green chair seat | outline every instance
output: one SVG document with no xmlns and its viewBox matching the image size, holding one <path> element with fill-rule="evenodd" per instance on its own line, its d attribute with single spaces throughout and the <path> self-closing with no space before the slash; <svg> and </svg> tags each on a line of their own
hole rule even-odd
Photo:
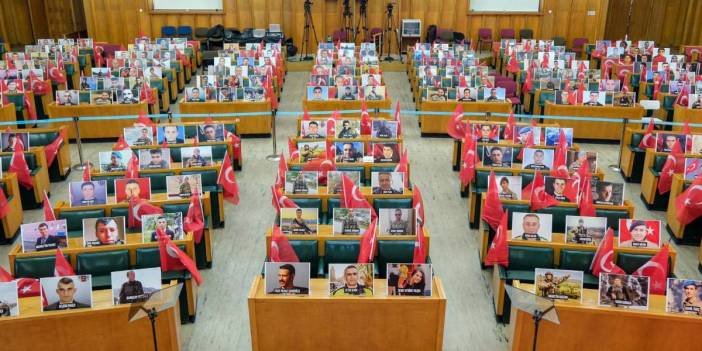
<svg viewBox="0 0 702 351">
<path fill-rule="evenodd" d="M 305 262 L 310 263 L 310 276 L 314 278 L 318 274 L 319 270 L 319 265 L 318 244 L 317 240 L 290 240 L 290 244 L 294 250 L 300 262 Z"/>
</svg>

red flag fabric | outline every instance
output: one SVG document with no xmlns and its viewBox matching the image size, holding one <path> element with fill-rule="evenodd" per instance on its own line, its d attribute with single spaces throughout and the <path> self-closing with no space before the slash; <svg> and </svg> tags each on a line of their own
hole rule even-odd
<svg viewBox="0 0 702 351">
<path fill-rule="evenodd" d="M 56 277 L 71 276 L 76 274 L 69 262 L 65 258 L 60 248 L 61 247 L 57 247 L 55 257 L 56 257 L 55 262 L 54 276 Z"/>
<path fill-rule="evenodd" d="M 526 76 L 523 88 L 523 91 L 527 92 L 531 92 L 533 84 L 533 74 L 531 66 L 528 70 L 527 68 Z"/>
<path fill-rule="evenodd" d="M 581 179 L 583 185 L 579 202 L 579 214 L 582 216 L 586 216 L 597 217 L 595 205 L 594 207 L 592 196 L 591 180 L 589 176 Z"/>
<path fill-rule="evenodd" d="M 52 165 L 58 153 L 60 147 L 66 138 L 66 128 L 60 130 L 60 132 L 56 139 L 49 144 L 45 146 L 45 154 L 47 161 L 48 166 Z"/>
<path fill-rule="evenodd" d="M 41 295 L 41 288 L 39 279 L 27 278 L 21 278 L 17 279 L 18 297 L 22 298 L 27 297 L 35 297 Z"/>
<path fill-rule="evenodd" d="M 654 78 L 653 98 L 655 100 L 656 100 L 660 91 L 660 89 L 662 82 L 660 78 L 659 77 L 655 77 L 657 78 Z"/>
<path fill-rule="evenodd" d="M 627 273 L 615 264 L 613 258 L 614 253 L 613 244 L 613 229 L 610 227 L 600 243 L 591 263 L 590 268 L 591 273 L 596 277 L 601 273 L 625 274 Z"/>
<path fill-rule="evenodd" d="M 489 183 L 485 205 L 481 214 L 481 219 L 485 221 L 496 231 L 502 218 L 505 212 L 503 208 L 499 197 L 497 184 L 494 171 L 491 170 L 489 178 Z"/>
<path fill-rule="evenodd" d="M 505 127 L 503 133 L 503 140 L 505 140 L 512 141 L 514 136 L 515 124 L 515 119 L 514 112 L 512 111 L 511 110 Z"/>
<path fill-rule="evenodd" d="M 128 223 L 128 228 L 136 228 L 141 229 L 142 222 L 140 218 L 144 215 L 155 214 L 160 214 L 164 213 L 162 208 L 156 206 L 151 204 L 145 200 L 137 197 L 132 197 L 129 202 Z"/>
<path fill-rule="evenodd" d="M 47 193 L 48 192 L 44 191 L 43 204 L 44 221 L 52 221 L 56 220 L 55 214 Z M 3 195 L 4 197 L 4 192 Z"/>
<path fill-rule="evenodd" d="M 144 111 L 140 111 L 137 118 L 136 123 L 135 121 L 135 126 L 138 126 L 151 127 L 152 132 L 152 136 L 156 134 L 156 126 L 153 122 L 147 115 Z"/>
<path fill-rule="evenodd" d="M 401 128 L 401 114 L 400 103 L 399 99 L 396 103 L 396 105 L 394 115 L 394 119 L 397 123 L 397 134 L 398 136 L 402 135 Z"/>
<path fill-rule="evenodd" d="M 527 132 L 527 136 L 525 141 L 517 157 L 519 160 L 523 160 L 524 153 L 526 148 L 532 148 L 535 144 L 533 128 Z"/>
<path fill-rule="evenodd" d="M 336 123 L 337 118 L 338 120 L 339 115 L 338 111 L 333 111 L 332 116 L 327 119 L 327 128 L 326 126 L 327 132 L 327 136 L 332 137 L 336 136 L 336 129 L 335 127 Z"/>
<path fill-rule="evenodd" d="M 374 209 L 367 200 L 362 194 L 359 186 L 355 185 L 353 181 L 346 175 L 342 175 L 342 192 L 340 195 L 342 208 L 366 208 L 370 209 L 373 221 L 378 217 Z"/>
<path fill-rule="evenodd" d="M 299 152 L 296 145 L 293 140 L 289 137 L 288 140 L 288 150 L 290 161 L 300 160 L 299 159 L 300 154 Z"/>
<path fill-rule="evenodd" d="M 196 243 L 200 243 L 204 232 L 204 217 L 199 195 L 195 193 L 191 196 L 191 200 L 186 217 L 183 220 L 183 227 L 185 231 L 189 232 L 193 232 L 195 241 Z"/>
<path fill-rule="evenodd" d="M 492 241 L 484 260 L 485 265 L 500 265 L 507 268 L 509 264 L 509 257 L 507 240 L 508 220 L 508 215 L 506 211 L 501 218 L 500 223 L 496 231 L 496 233 Z"/>
<path fill-rule="evenodd" d="M 415 211 L 415 215 L 417 219 L 419 225 L 423 226 L 425 225 L 424 206 L 423 199 L 419 187 L 415 184 L 412 189 L 413 190 L 412 203 L 413 208 Z"/>
<path fill-rule="evenodd" d="M 464 151 L 462 157 L 461 168 L 459 173 L 459 177 L 462 187 L 468 186 L 473 180 L 475 178 L 477 161 L 476 144 L 473 135 L 473 129 L 468 126 L 465 138 L 463 140 L 464 144 Z"/>
<path fill-rule="evenodd" d="M 23 95 L 23 105 L 27 112 L 28 119 L 33 121 L 37 119 L 36 109 L 35 108 L 34 104 L 29 97 L 28 92 L 24 92 Z"/>
<path fill-rule="evenodd" d="M 668 275 L 669 248 L 669 244 L 665 244 L 658 253 L 653 256 L 649 261 L 645 263 L 634 272 L 633 275 L 649 277 L 649 286 L 651 294 L 662 295 L 666 295 L 666 283 Z"/>
<path fill-rule="evenodd" d="M 126 142 L 124 138 L 124 134 L 121 134 L 118 139 L 116 143 L 113 147 L 113 148 L 115 151 L 119 151 L 129 149 L 129 145 Z"/>
<path fill-rule="evenodd" d="M 675 202 L 676 212 L 676 218 L 685 226 L 702 215 L 702 176 L 698 176 L 688 188 L 676 198 Z"/>
<path fill-rule="evenodd" d="M 299 262 L 299 258 L 285 235 L 283 235 L 280 229 L 277 225 L 274 225 L 272 231 L 270 249 L 270 262 Z"/>
<path fill-rule="evenodd" d="M 448 134 L 455 139 L 459 140 L 464 137 L 465 133 L 465 126 L 463 122 L 464 112 L 463 114 L 463 109 L 461 104 L 457 104 L 452 116 L 448 121 L 447 130 Z"/>
<path fill-rule="evenodd" d="M 555 151 L 554 161 L 553 163 L 553 167 L 550 173 L 553 176 L 563 178 L 568 178 L 568 171 L 566 163 L 567 148 L 565 149 L 558 146 Z"/>
<path fill-rule="evenodd" d="M 18 180 L 21 185 L 27 189 L 32 189 L 34 185 L 33 184 L 29 168 L 26 161 L 24 157 L 24 153 L 23 148 L 20 143 L 15 148 L 11 162 L 7 172 L 16 173 Z"/>
<path fill-rule="evenodd" d="M 513 74 L 518 72 L 519 70 L 519 63 L 516 56 L 516 49 L 511 52 L 510 58 L 508 62 L 507 69 L 508 72 L 513 73 Z"/>
<path fill-rule="evenodd" d="M 276 111 L 278 107 L 278 101 L 273 91 L 271 79 L 270 75 L 268 75 L 266 81 L 264 85 L 266 96 L 266 97 L 270 99 L 271 104 L 271 108 Z"/>
<path fill-rule="evenodd" d="M 128 160 L 125 176 L 126 179 L 132 179 L 139 178 L 139 161 L 137 156 L 133 154 L 131 155 L 129 162 Z"/>
<path fill-rule="evenodd" d="M 293 201 L 283 194 L 281 189 L 271 186 L 272 196 L 272 203 L 278 214 L 279 214 L 281 208 L 296 208 L 298 207 Z"/>
<path fill-rule="evenodd" d="M 303 119 L 304 121 L 308 121 L 311 120 L 311 117 L 307 108 L 308 107 L 303 107 Z"/>
<path fill-rule="evenodd" d="M 216 183 L 222 186 L 224 199 L 235 205 L 239 205 L 239 190 L 235 175 L 233 169 L 231 160 L 227 151 L 225 153 L 224 159 L 220 169 L 218 179 Z"/>
<path fill-rule="evenodd" d="M 360 247 L 357 263 L 369 263 L 373 262 L 376 246 L 376 231 L 377 219 L 373 219 L 371 223 L 364 233 L 361 238 Z"/>
<path fill-rule="evenodd" d="M 364 135 L 371 135 L 372 131 L 372 123 L 370 115 L 368 112 L 367 105 L 365 99 L 361 99 L 361 134 Z"/>
<path fill-rule="evenodd" d="M 407 149 L 405 149 L 402 154 L 399 162 L 396 166 L 394 170 L 394 172 L 402 172 L 404 177 L 404 184 L 405 188 L 410 186 L 409 177 L 409 170 L 408 153 Z"/>
<path fill-rule="evenodd" d="M 64 71 L 64 67 L 61 65 L 54 65 L 53 61 L 49 60 L 47 64 L 47 71 L 49 77 L 51 81 L 57 84 L 65 84 L 67 80 Z"/>
<path fill-rule="evenodd" d="M 282 188 L 284 185 L 286 172 L 288 171 L 287 162 L 285 158 L 283 153 L 281 153 L 278 166 L 278 171 L 276 175 L 275 183 L 275 187 L 278 188 Z"/>
<path fill-rule="evenodd" d="M 13 276 L 8 272 L 1 266 L 0 267 L 0 282 L 10 282 L 14 280 Z"/>
<path fill-rule="evenodd" d="M 91 181 L 90 168 L 90 163 L 87 161 L 86 160 L 83 166 L 82 180 L 85 182 L 87 182 Z"/>
<path fill-rule="evenodd" d="M 654 125 L 654 120 L 653 118 L 649 118 L 649 123 L 647 128 L 638 146 L 640 148 L 654 148 L 656 144 L 656 139 L 654 133 L 653 135 Z"/>
<path fill-rule="evenodd" d="M 7 216 L 9 212 L 8 201 L 4 191 L 1 187 L 0 189 L 0 218 L 3 218 Z"/>
<path fill-rule="evenodd" d="M 148 103 L 147 104 L 151 105 L 156 103 L 156 98 L 149 84 L 143 83 L 139 92 L 139 97 L 140 101 L 145 101 Z"/>
<path fill-rule="evenodd" d="M 232 152 L 232 156 L 233 160 L 237 160 L 241 161 L 242 160 L 242 156 L 241 139 L 234 133 L 228 132 L 225 128 L 225 138 L 231 146 Z"/>
<path fill-rule="evenodd" d="M 685 120 L 682 129 L 682 134 L 689 135 L 691 135 L 691 130 L 689 125 L 689 121 L 687 120 Z"/>
<path fill-rule="evenodd" d="M 415 238 L 415 244 L 413 254 L 413 264 L 422 264 L 426 263 L 425 237 L 424 234 L 423 225 L 417 225 L 416 229 Z"/>
<path fill-rule="evenodd" d="M 532 185 L 532 189 L 530 199 L 530 207 L 532 211 L 536 211 L 541 209 L 550 207 L 559 204 L 559 201 L 549 194 L 545 192 L 545 185 L 544 176 L 538 171 L 535 175 Z"/>
<path fill-rule="evenodd" d="M 678 139 L 676 139 L 670 155 L 668 155 L 665 163 L 660 173 L 657 189 L 659 194 L 663 195 L 669 192 L 671 188 L 673 175 L 677 173 L 682 173 L 684 170 L 684 154 L 682 150 Z"/>
<path fill-rule="evenodd" d="M 202 282 L 202 278 L 198 270 L 194 261 L 184 252 L 177 247 L 171 240 L 168 235 L 159 233 L 158 236 L 160 253 L 161 271 L 164 272 L 175 270 L 182 270 L 186 269 L 190 272 L 198 287 Z"/>
<path fill-rule="evenodd" d="M 679 105 L 686 108 L 688 107 L 689 97 L 690 92 L 689 90 L 689 86 L 688 84 L 684 84 L 682 88 L 676 97 L 675 102 L 674 100 L 674 105 Z"/>
</svg>

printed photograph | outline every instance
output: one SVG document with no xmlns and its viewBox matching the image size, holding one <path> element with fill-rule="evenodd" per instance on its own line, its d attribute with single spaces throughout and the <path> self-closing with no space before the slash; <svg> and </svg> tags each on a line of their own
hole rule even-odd
<svg viewBox="0 0 702 351">
<path fill-rule="evenodd" d="M 169 213 L 146 215 L 142 215 L 142 233 L 144 242 L 158 242 L 158 234 L 167 235 L 172 240 L 180 240 L 184 238 L 183 221 L 181 212 Z"/>
<path fill-rule="evenodd" d="M 151 200 L 151 178 L 134 178 L 128 179 L 125 178 L 121 179 L 115 179 L 114 182 L 115 197 L 117 203 L 126 202 L 130 202 L 132 198 L 137 198 L 147 200 Z"/>
<path fill-rule="evenodd" d="M 348 264 L 329 264 L 328 268 L 329 290 L 330 296 L 334 297 L 339 296 L 373 296 L 373 264 L 366 264 L 350 263 Z"/>
<path fill-rule="evenodd" d="M 416 222 L 414 218 L 414 209 L 402 208 L 379 208 L 378 221 L 379 235 L 414 235 L 414 227 Z"/>
<path fill-rule="evenodd" d="M 619 243 L 619 247 L 648 248 L 659 248 L 661 243 L 661 221 L 657 220 L 623 219 L 619 219 L 619 233 L 618 237 Z"/>
<path fill-rule="evenodd" d="M 371 222 L 371 211 L 367 208 L 334 208 L 332 215 L 333 235 L 362 235 L 367 229 Z"/>
<path fill-rule="evenodd" d="M 170 152 L 170 148 L 156 148 L 152 149 L 139 149 L 139 167 L 141 170 L 148 169 L 170 169 L 170 163 L 171 159 Z"/>
<path fill-rule="evenodd" d="M 583 272 L 579 271 L 552 269 L 535 268 L 535 292 L 537 296 L 557 300 L 571 300 L 582 301 L 583 283 Z"/>
<path fill-rule="evenodd" d="M 667 282 L 666 299 L 666 312 L 684 314 L 696 316 L 702 316 L 702 281 L 689 279 L 684 279 L 668 278 Z"/>
<path fill-rule="evenodd" d="M 549 170 L 553 167 L 554 157 L 554 149 L 543 149 L 525 148 L 524 150 L 522 164 L 522 169 L 541 170 Z"/>
<path fill-rule="evenodd" d="M 113 305 L 144 302 L 151 296 L 162 288 L 161 271 L 157 266 L 153 268 L 135 269 L 130 270 L 116 271 L 111 272 L 111 279 L 112 301 Z"/>
<path fill-rule="evenodd" d="M 522 184 L 522 180 L 521 176 L 499 176 L 496 178 L 498 187 L 498 194 L 501 199 L 516 200 L 521 200 Z M 490 188 L 490 183 L 487 187 Z"/>
<path fill-rule="evenodd" d="M 59 248 L 64 248 L 68 247 L 67 234 L 67 220 L 56 220 L 54 221 L 46 221 L 23 224 L 20 225 L 20 232 L 23 252 L 28 252 L 43 251 Z"/>
<path fill-rule="evenodd" d="M 183 147 L 181 150 L 181 158 L 183 161 L 182 163 L 184 168 L 201 167 L 205 167 L 213 165 L 212 150 L 212 146 L 199 146 L 195 147 Z"/>
<path fill-rule="evenodd" d="M 92 308 L 92 281 L 90 275 L 73 275 L 75 276 L 52 277 L 40 278 L 41 292 L 41 298 L 37 301 L 42 307 L 42 312 L 87 308 Z M 46 300 L 47 305 L 42 304 L 42 300 Z"/>
<path fill-rule="evenodd" d="M 649 296 L 649 277 L 620 274 L 601 273 L 599 277 L 598 301 L 598 305 L 625 308 L 644 310 L 648 310 Z"/>
<path fill-rule="evenodd" d="M 361 174 L 359 171 L 327 171 L 327 194 L 338 194 L 342 193 L 342 175 L 345 175 L 351 179 L 355 186 L 360 186 Z"/>
<path fill-rule="evenodd" d="M 514 212 L 512 215 L 512 225 L 511 238 L 515 240 L 539 241 L 552 242 L 552 214 L 536 213 L 528 213 Z"/>
<path fill-rule="evenodd" d="M 607 217 L 572 216 L 568 215 L 566 218 L 566 243 L 593 245 L 599 245 L 600 241 L 603 239 L 607 229 Z"/>
<path fill-rule="evenodd" d="M 308 295 L 310 287 L 310 263 L 306 262 L 264 262 L 265 284 L 264 289 L 266 294 L 283 295 Z"/>
<path fill-rule="evenodd" d="M 201 174 L 189 174 L 187 175 L 182 175 L 166 176 L 167 196 L 169 200 L 182 199 L 186 199 L 196 194 L 201 197 L 203 193 L 202 186 Z"/>
<path fill-rule="evenodd" d="M 318 227 L 319 221 L 317 208 L 281 208 L 280 219 L 280 226 L 282 234 L 303 235 L 316 235 L 318 232 Z"/>
<path fill-rule="evenodd" d="M 125 217 L 121 216 L 116 217 L 83 218 L 83 246 L 87 247 L 113 245 L 122 245 L 126 243 Z"/>
<path fill-rule="evenodd" d="M 98 181 L 78 181 L 69 183 L 69 201 L 72 207 L 102 205 L 107 203 L 107 191 L 106 180 L 100 180 Z"/>
<path fill-rule="evenodd" d="M 428 297 L 432 295 L 432 264 L 393 263 L 388 263 L 386 271 L 387 273 L 387 296 L 423 296 Z"/>
<path fill-rule="evenodd" d="M 371 185 L 373 194 L 403 194 L 405 186 L 404 181 L 404 172 L 371 172 Z"/>
</svg>

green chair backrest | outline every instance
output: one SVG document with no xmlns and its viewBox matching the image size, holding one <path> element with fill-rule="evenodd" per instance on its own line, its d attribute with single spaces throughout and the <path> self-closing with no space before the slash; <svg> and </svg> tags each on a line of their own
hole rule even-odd
<svg viewBox="0 0 702 351">
<path fill-rule="evenodd" d="M 617 257 L 616 264 L 621 268 L 627 273 L 630 274 L 632 273 L 652 258 L 652 255 L 638 254 L 624 253 L 620 252 Z"/>
<path fill-rule="evenodd" d="M 613 228 L 614 233 L 618 233 L 619 227 L 619 219 L 624 219 L 629 218 L 629 212 L 626 210 L 604 209 L 597 209 L 597 217 L 607 217 L 607 226 Z"/>
<path fill-rule="evenodd" d="M 521 270 L 532 271 L 538 268 L 553 268 L 553 261 L 554 253 L 552 248 L 523 246 L 511 245 L 509 248 L 509 270 Z"/>
<path fill-rule="evenodd" d="M 341 199 L 339 198 L 329 198 L 327 202 L 327 223 L 331 225 L 333 218 L 333 209 L 336 208 L 341 208 Z"/>
<path fill-rule="evenodd" d="M 97 218 L 106 216 L 104 209 L 87 209 L 85 210 L 74 210 L 68 211 L 64 210 L 59 213 L 58 219 L 65 219 L 67 222 L 67 229 L 70 231 L 81 231 L 82 233 L 83 224 L 82 222 L 84 218 Z"/>
<path fill-rule="evenodd" d="M 58 137 L 59 133 L 57 132 L 45 132 L 41 133 L 29 133 L 29 143 L 31 147 L 38 146 L 46 146 L 52 142 Z"/>
<path fill-rule="evenodd" d="M 527 202 L 527 204 L 512 204 L 514 203 L 507 204 L 503 203 L 502 205 L 504 210 L 507 212 L 508 216 L 508 227 L 511 228 L 512 226 L 512 214 L 516 212 L 528 213 L 532 211 L 530 211 L 530 206 Z"/>
<path fill-rule="evenodd" d="M 295 204 L 301 208 L 317 208 L 318 210 L 318 215 L 322 215 L 322 200 L 318 198 L 295 198 L 297 199 L 292 199 Z"/>
<path fill-rule="evenodd" d="M 55 255 L 49 255 L 51 256 L 21 257 L 16 258 L 14 265 L 15 267 L 15 277 L 20 278 L 33 278 L 37 279 L 41 278 L 54 276 L 55 260 Z M 63 256 L 68 260 L 68 255 Z"/>
<path fill-rule="evenodd" d="M 139 177 L 146 178 L 150 178 L 151 193 L 164 193 L 167 191 L 166 178 L 167 176 L 171 176 L 175 173 L 171 172 L 161 172 L 157 173 L 142 173 Z"/>
<path fill-rule="evenodd" d="M 643 137 L 643 134 L 639 133 L 632 133 L 631 142 L 630 141 L 630 146 L 637 149 Z"/>
<path fill-rule="evenodd" d="M 184 219 L 187 215 L 189 207 L 189 203 L 181 203 L 179 204 L 162 204 L 161 206 L 165 214 L 166 213 L 181 213 Z"/>
<path fill-rule="evenodd" d="M 653 169 L 658 172 L 660 172 L 662 170 L 665 163 L 667 159 L 667 155 L 655 155 Z"/>
<path fill-rule="evenodd" d="M 135 254 L 135 263 L 134 268 L 136 269 L 147 268 L 160 267 L 160 251 L 159 247 L 147 247 L 145 248 L 140 248 L 136 249 Z M 184 245 L 177 245 L 181 250 L 185 250 Z"/>
<path fill-rule="evenodd" d="M 114 180 L 124 178 L 124 176 L 122 175 L 97 175 L 92 177 L 92 180 L 97 181 L 101 180 L 105 180 L 106 182 L 107 191 L 108 195 L 114 195 L 115 193 Z"/>
<path fill-rule="evenodd" d="M 377 214 L 381 208 L 408 208 L 406 209 L 412 208 L 412 198 L 378 198 L 373 201 L 373 206 Z M 397 263 L 402 263 L 401 261 Z"/>
<path fill-rule="evenodd" d="M 559 268 L 566 270 L 573 270 L 586 272 L 590 272 L 590 265 L 594 257 L 595 252 L 591 250 L 582 250 L 562 249 L 560 255 L 560 264 Z"/>
<path fill-rule="evenodd" d="M 209 187 L 217 187 L 217 170 L 205 170 L 195 171 L 197 170 L 189 171 L 182 171 L 180 175 L 200 174 L 203 188 L 203 190 Z M 210 191 L 209 189 L 205 191 Z"/>
<path fill-rule="evenodd" d="M 578 208 L 574 207 L 569 207 L 554 206 L 546 208 L 536 211 L 539 213 L 543 213 L 552 214 L 552 231 L 559 233 L 565 233 L 565 222 L 566 216 L 576 216 L 578 213 Z"/>
<path fill-rule="evenodd" d="M 36 161 L 35 154 L 29 152 L 25 152 L 24 155 L 25 160 L 30 171 L 34 171 L 39 167 Z M 13 155 L 4 155 L 0 156 L 2 164 L 2 170 L 6 172 L 9 168 Z"/>
<path fill-rule="evenodd" d="M 114 271 L 120 271 L 129 269 L 129 252 L 126 250 L 118 250 L 116 251 L 106 251 L 90 253 L 82 253 L 77 255 L 76 274 L 108 275 Z"/>
<path fill-rule="evenodd" d="M 315 277 L 318 271 L 319 258 L 318 251 L 318 244 L 317 240 L 291 240 L 290 244 L 293 248 L 300 262 L 306 262 L 310 263 L 310 271 L 311 277 Z"/>
<path fill-rule="evenodd" d="M 111 211 L 111 216 L 117 217 L 118 216 L 123 216 L 125 219 L 125 226 L 126 224 L 127 219 L 128 221 L 129 209 L 128 207 L 113 207 Z"/>
<path fill-rule="evenodd" d="M 412 262 L 414 250 L 414 240 L 404 241 L 406 240 L 378 240 L 378 248 L 377 257 L 379 276 L 384 278 L 386 274 L 387 263 L 403 263 Z"/>
<path fill-rule="evenodd" d="M 360 249 L 360 241 L 356 240 L 327 240 L 325 243 L 325 259 L 324 261 L 326 265 L 336 263 L 348 263 L 357 262 L 358 256 Z M 325 272 L 329 271 L 327 266 L 323 267 Z"/>
<path fill-rule="evenodd" d="M 367 182 L 367 180 L 365 176 L 365 171 L 363 166 L 358 167 L 352 166 L 340 166 L 336 168 L 339 171 L 355 171 L 360 172 L 360 183 L 363 184 Z"/>
</svg>

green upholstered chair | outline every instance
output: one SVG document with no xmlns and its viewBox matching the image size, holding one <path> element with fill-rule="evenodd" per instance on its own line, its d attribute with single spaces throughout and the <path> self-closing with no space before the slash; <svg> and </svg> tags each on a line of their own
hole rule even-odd
<svg viewBox="0 0 702 351">
<path fill-rule="evenodd" d="M 140 248 L 135 251 L 135 264 L 133 268 L 138 269 L 147 268 L 160 267 L 160 251 L 159 247 L 150 247 L 146 248 Z M 172 279 L 181 282 L 192 279 L 190 274 L 186 269 L 181 271 L 173 271 L 161 272 L 162 283 L 169 283 Z M 179 297 L 179 301 L 181 322 L 184 323 L 194 320 L 195 316 L 189 316 L 188 309 L 188 301 L 187 290 L 183 288 Z M 184 247 L 179 245 L 180 250 L 184 250 Z"/>
<path fill-rule="evenodd" d="M 327 240 L 325 243 L 325 254 L 321 269 L 325 275 L 328 274 L 328 265 L 338 263 L 353 263 L 357 262 L 360 249 L 360 241 L 356 240 Z"/>
<path fill-rule="evenodd" d="M 559 269 L 567 270 L 582 271 L 584 272 L 584 286 L 587 288 L 594 288 L 598 286 L 598 279 L 590 273 L 590 265 L 593 259 L 594 259 L 595 251 L 589 250 L 584 250 L 562 249 L 560 253 L 560 262 Z"/>
<path fill-rule="evenodd" d="M 553 263 L 554 253 L 553 248 L 541 247 L 510 245 L 509 248 L 509 267 L 505 270 L 502 266 L 500 274 L 509 282 L 513 280 L 519 280 L 522 282 L 534 282 L 534 270 L 537 268 L 553 268 Z"/>
<path fill-rule="evenodd" d="M 207 250 L 206 243 L 203 239 L 199 243 L 194 243 L 195 253 L 195 260 L 196 264 L 199 269 L 203 269 L 211 266 L 210 262 L 207 262 Z M 180 203 L 178 204 L 165 204 L 161 205 L 161 207 L 165 213 L 181 213 L 183 220 L 187 215 L 189 207 L 189 203 Z M 207 228 L 207 221 L 210 219 L 206 215 L 205 220 L 205 225 Z"/>
<path fill-rule="evenodd" d="M 376 212 L 379 213 L 381 208 L 391 209 L 396 208 L 412 208 L 412 198 L 378 198 L 373 201 L 373 206 Z"/>
<path fill-rule="evenodd" d="M 34 209 L 41 206 L 41 202 L 37 203 L 34 191 L 34 189 L 27 189 L 22 186 L 19 187 L 20 193 L 20 197 L 23 209 Z M 42 168 L 37 161 L 34 153 L 29 152 L 25 152 L 24 157 L 31 175 L 33 177 L 37 175 L 41 170 Z M 12 154 L 7 154 L 0 156 L 0 161 L 2 164 L 2 171 L 7 173 L 13 156 Z"/>
<path fill-rule="evenodd" d="M 51 144 L 59 135 L 58 131 L 39 132 L 29 133 L 29 144 L 33 147 L 41 146 L 45 146 Z M 59 165 L 57 159 L 50 165 L 48 165 L 48 169 L 49 177 L 51 182 L 55 182 L 64 180 L 60 174 Z M 37 112 L 39 116 L 39 112 L 37 111 Z"/>
<path fill-rule="evenodd" d="M 540 213 L 551 214 L 552 216 L 552 231 L 559 233 L 565 233 L 565 224 L 566 216 L 576 216 L 579 208 L 573 207 L 552 206 L 547 208 L 541 209 L 536 212 Z"/>
<path fill-rule="evenodd" d="M 83 231 L 83 218 L 97 218 L 106 216 L 104 209 L 84 209 L 86 210 L 81 210 L 61 211 L 57 219 L 65 219 L 67 223 L 68 235 L 69 238 L 75 238 L 82 237 Z"/>
<path fill-rule="evenodd" d="M 340 166 L 336 169 L 339 171 L 355 171 L 360 172 L 360 184 L 363 185 L 369 186 L 370 184 L 370 179 L 366 179 L 364 167 L 344 166 Z"/>
<path fill-rule="evenodd" d="M 378 247 L 377 256 L 375 261 L 377 264 L 377 270 L 376 274 L 381 278 L 385 278 L 387 265 L 389 263 L 405 263 L 412 262 L 414 250 L 415 242 L 414 240 L 378 240 Z"/>
<path fill-rule="evenodd" d="M 55 255 L 49 255 L 51 256 L 17 257 L 14 264 L 15 273 L 15 277 L 20 278 L 33 278 L 37 279 L 47 277 L 54 277 L 55 259 Z M 67 260 L 69 259 L 67 255 L 63 255 Z"/>
<path fill-rule="evenodd" d="M 619 219 L 624 219 L 629 218 L 629 213 L 627 210 L 607 209 L 597 209 L 597 217 L 607 217 L 607 226 L 612 227 L 615 233 L 618 233 L 619 225 Z"/>
<path fill-rule="evenodd" d="M 121 271 L 129 269 L 129 252 L 126 250 L 117 250 L 115 251 L 105 251 L 90 253 L 81 253 L 76 256 L 77 261 L 76 266 L 76 273 L 81 275 L 88 274 L 92 275 L 92 281 L 93 289 L 106 289 L 111 287 L 111 272 L 116 271 Z"/>
<path fill-rule="evenodd" d="M 321 259 L 318 253 L 318 242 L 315 240 L 290 240 L 290 244 L 295 252 L 300 262 L 305 262 L 310 263 L 310 277 L 313 278 L 321 273 L 323 277 L 323 271 L 320 272 L 321 267 L 320 263 Z"/>
<path fill-rule="evenodd" d="M 166 177 L 174 175 L 174 173 L 172 172 L 161 172 L 157 173 L 142 173 L 139 177 L 146 178 L 150 178 L 151 193 L 163 193 L 167 192 Z"/>
<path fill-rule="evenodd" d="M 616 264 L 621 268 L 628 274 L 632 273 L 640 267 L 647 262 L 653 257 L 652 255 L 624 253 L 620 252 L 617 256 Z"/>
</svg>

